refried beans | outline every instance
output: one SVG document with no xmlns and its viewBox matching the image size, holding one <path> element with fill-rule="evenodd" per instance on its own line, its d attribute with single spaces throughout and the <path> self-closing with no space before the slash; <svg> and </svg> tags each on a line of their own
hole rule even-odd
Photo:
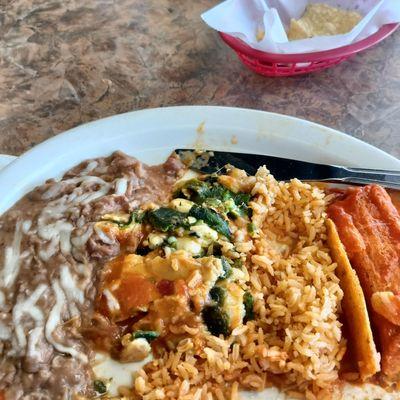
<svg viewBox="0 0 400 400">
<path fill-rule="evenodd" d="M 149 167 L 119 151 L 108 157 L 85 161 L 69 171 L 59 180 L 50 180 L 26 195 L 0 219 L 1 232 L 0 243 L 2 257 L 0 269 L 0 397 L 6 400 L 61 399 L 70 399 L 73 394 L 93 395 L 93 380 L 90 364 L 93 354 L 81 334 L 80 329 L 84 319 L 90 317 L 93 310 L 98 278 L 104 262 L 120 253 L 120 243 L 102 235 L 94 229 L 94 223 L 103 215 L 110 212 L 131 212 L 143 204 L 154 202 L 161 204 L 169 201 L 171 187 L 184 171 L 184 167 L 178 159 L 172 156 L 162 165 Z"/>
</svg>

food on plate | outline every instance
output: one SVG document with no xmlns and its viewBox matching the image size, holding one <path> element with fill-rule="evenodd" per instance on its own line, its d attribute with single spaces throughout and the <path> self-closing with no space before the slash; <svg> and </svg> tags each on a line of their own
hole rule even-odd
<svg viewBox="0 0 400 400">
<path fill-rule="evenodd" d="M 307 6 L 303 15 L 299 20 L 291 19 L 288 35 L 289 40 L 296 40 L 310 38 L 320 36 L 344 34 L 349 32 L 361 21 L 362 17 L 358 12 L 342 9 L 321 3 L 315 3 Z"/>
<path fill-rule="evenodd" d="M 379 338 L 380 350 L 382 358 L 382 372 L 391 380 L 398 380 L 400 372 L 400 276 L 399 272 L 400 262 L 400 216 L 389 195 L 382 187 L 375 185 L 370 185 L 365 187 L 353 189 L 346 195 L 344 199 L 329 206 L 329 215 L 334 221 L 351 263 L 358 275 L 364 292 L 367 303 L 370 308 L 373 323 Z"/>
<path fill-rule="evenodd" d="M 344 292 L 344 296 L 342 305 L 349 327 L 350 344 L 353 348 L 355 360 L 359 370 L 360 376 L 363 381 L 373 376 L 380 371 L 380 355 L 377 351 L 370 323 L 366 302 L 358 276 L 352 267 L 350 263 L 343 245 L 340 239 L 335 225 L 332 220 L 327 219 L 328 239 L 328 243 L 332 253 L 332 256 L 337 265 L 336 273 L 340 280 L 340 284 Z"/>
<path fill-rule="evenodd" d="M 2 264 L 0 278 L 0 393 L 4 390 L 6 399 L 69 399 L 74 394 L 94 395 L 92 370 L 90 364 L 92 353 L 81 333 L 86 317 L 90 316 L 97 290 L 97 283 L 101 260 L 118 255 L 121 247 L 134 248 L 138 239 L 134 233 L 125 232 L 118 237 L 106 236 L 96 229 L 94 222 L 101 219 L 107 212 L 129 212 L 150 201 L 161 202 L 170 195 L 170 188 L 183 171 L 183 165 L 175 158 L 169 158 L 164 165 L 148 167 L 136 160 L 121 153 L 115 153 L 110 157 L 87 161 L 67 172 L 61 180 L 50 180 L 29 193 L 1 217 L 1 242 Z"/>
<path fill-rule="evenodd" d="M 119 151 L 110 156 L 85 161 L 58 179 L 52 179 L 29 193 L 1 217 L 2 268 L 0 272 L 0 395 L 8 399 L 88 399 L 92 398 L 155 399 L 238 399 L 240 390 L 260 391 L 275 385 L 296 398 L 341 398 L 341 372 L 348 347 L 354 347 L 355 376 L 370 382 L 380 375 L 379 356 L 371 333 L 379 332 L 383 371 L 387 374 L 386 362 L 396 359 L 384 332 L 397 332 L 398 294 L 394 275 L 390 282 L 380 278 L 381 268 L 393 275 L 395 266 L 385 254 L 398 255 L 398 218 L 382 188 L 358 189 L 342 196 L 302 181 L 277 182 L 264 166 L 253 177 L 230 165 L 210 176 L 194 173 L 173 154 L 164 164 L 149 167 Z M 339 218 L 357 193 L 364 199 L 358 202 L 357 212 L 365 211 L 369 225 L 377 218 L 380 248 L 371 233 L 349 231 Z M 355 248 L 365 242 L 374 249 L 367 263 L 360 266 Z M 111 361 L 118 372 L 110 376 L 99 365 L 99 356 Z M 371 292 L 365 289 L 365 268 L 371 269 Z M 372 331 L 366 305 L 372 310 Z M 118 379 L 131 370 L 123 384 Z M 382 214 L 376 214 L 376 201 Z M 328 217 L 328 210 L 338 229 Z M 369 191 L 380 195 L 365 195 Z"/>
<path fill-rule="evenodd" d="M 226 174 L 205 176 L 178 182 L 174 187 L 172 200 L 160 207 L 153 205 L 145 209 L 140 226 L 144 239 L 133 254 L 125 254 L 107 263 L 100 287 L 98 312 L 107 318 L 111 326 L 104 329 L 115 337 L 114 321 L 133 319 L 110 347 L 115 357 L 123 361 L 136 361 L 147 356 L 151 349 L 142 345 L 142 332 L 152 332 L 155 338 L 150 342 L 156 359 L 139 371 L 134 383 L 134 394 L 139 398 L 159 392 L 171 398 L 189 398 L 201 392 L 203 385 L 209 385 L 207 392 L 233 398 L 238 388 L 260 391 L 272 383 L 300 392 L 329 393 L 331 384 L 338 380 L 338 369 L 346 348 L 339 321 L 340 303 L 343 295 L 326 242 L 325 211 L 328 198 L 323 191 L 296 180 L 280 184 L 262 167 L 256 176 L 248 176 L 241 170 L 230 168 Z M 120 222 L 129 216 L 108 214 L 94 226 L 104 232 L 125 229 Z M 125 286 L 137 281 L 141 282 L 130 296 Z"/>
</svg>

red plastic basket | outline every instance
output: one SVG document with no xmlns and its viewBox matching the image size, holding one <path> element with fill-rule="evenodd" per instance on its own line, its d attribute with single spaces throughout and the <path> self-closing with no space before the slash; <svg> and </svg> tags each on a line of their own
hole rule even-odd
<svg viewBox="0 0 400 400">
<path fill-rule="evenodd" d="M 252 48 L 239 39 L 227 34 L 220 32 L 219 33 L 224 42 L 234 50 L 242 62 L 249 68 L 255 72 L 264 76 L 277 77 L 289 76 L 309 73 L 319 71 L 336 65 L 344 61 L 353 55 L 378 43 L 394 32 L 400 24 L 394 23 L 382 26 L 381 29 L 374 34 L 364 39 L 353 44 L 330 50 L 312 53 L 296 54 L 280 54 L 263 52 Z"/>
</svg>

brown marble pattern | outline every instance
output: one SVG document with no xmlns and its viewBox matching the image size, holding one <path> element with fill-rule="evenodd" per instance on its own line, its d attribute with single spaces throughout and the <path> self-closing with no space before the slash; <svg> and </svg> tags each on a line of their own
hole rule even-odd
<svg viewBox="0 0 400 400">
<path fill-rule="evenodd" d="M 331 70 L 303 77 L 272 79 L 255 75 L 240 64 L 236 57 L 200 19 L 201 12 L 216 4 L 217 0 L 65 0 L 0 0 L 0 152 L 18 155 L 40 142 L 60 132 L 85 122 L 118 113 L 141 108 L 183 104 L 207 104 L 249 107 L 293 115 L 336 128 L 375 145 L 400 158 L 400 31 L 376 47 Z"/>
</svg>

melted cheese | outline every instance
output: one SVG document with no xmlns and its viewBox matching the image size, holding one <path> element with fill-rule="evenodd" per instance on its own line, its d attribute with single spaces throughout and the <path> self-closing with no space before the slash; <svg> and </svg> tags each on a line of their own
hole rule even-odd
<svg viewBox="0 0 400 400">
<path fill-rule="evenodd" d="M 27 352 L 27 356 L 30 356 L 34 358 L 39 358 L 40 360 L 40 353 L 37 348 L 38 346 L 39 341 L 42 339 L 44 330 L 42 325 L 41 327 L 37 327 L 30 331 L 28 339 Z"/>
<path fill-rule="evenodd" d="M 97 184 L 104 188 L 106 186 L 109 190 L 110 184 L 106 182 L 102 179 L 98 177 L 94 176 L 90 176 L 86 175 L 60 181 L 54 184 L 42 195 L 42 199 L 49 200 L 57 196 L 65 186 L 70 185 L 76 185 L 81 183 L 81 187 L 89 188 L 91 184 Z M 79 190 L 79 186 L 75 190 Z"/>
<path fill-rule="evenodd" d="M 42 211 L 38 219 L 38 234 L 41 238 L 50 242 L 40 249 L 39 254 L 42 261 L 47 261 L 60 249 L 61 253 L 66 256 L 71 254 L 72 246 L 79 248 L 83 248 L 92 233 L 92 228 L 90 225 L 84 234 L 75 237 L 71 240 L 71 233 L 74 229 L 73 225 L 65 220 L 66 213 L 70 211 L 73 206 L 81 203 L 86 204 L 98 198 L 103 196 L 109 192 L 111 185 L 99 177 L 91 176 L 81 176 L 58 182 L 48 189 L 42 196 L 43 199 L 48 200 L 55 197 L 67 185 L 82 183 L 76 187 L 71 194 L 67 194 L 56 200 L 51 201 Z M 94 184 L 100 186 L 100 189 L 88 193 L 84 190 Z M 87 168 L 93 169 L 97 166 L 97 162 L 93 162 L 88 164 Z"/>
<path fill-rule="evenodd" d="M 181 198 L 177 198 L 172 200 L 171 201 L 169 205 L 169 206 L 177 211 L 186 213 L 190 211 L 190 210 L 194 204 L 195 203 L 191 201 L 186 199 Z"/>
<path fill-rule="evenodd" d="M 115 180 L 115 194 L 118 195 L 125 195 L 126 192 L 128 187 L 128 180 L 125 178 L 120 178 Z"/>
<path fill-rule="evenodd" d="M 196 240 L 196 239 L 188 237 L 179 237 L 176 242 L 176 246 L 177 250 L 183 250 L 195 256 L 200 254 L 202 250 L 201 244 Z"/>
<path fill-rule="evenodd" d="M 9 340 L 11 337 L 11 329 L 7 326 L 1 321 L 0 322 L 0 340 Z"/>
<path fill-rule="evenodd" d="M 109 279 L 105 284 L 103 293 L 106 299 L 108 308 L 111 313 L 116 311 L 130 309 L 133 305 L 131 298 L 135 297 L 135 302 L 142 301 L 141 306 L 145 306 L 159 297 L 158 292 L 154 293 L 155 287 L 153 282 L 168 281 L 178 281 L 183 280 L 190 283 L 191 292 L 205 301 L 210 290 L 215 284 L 223 269 L 221 260 L 213 257 L 206 257 L 194 259 L 186 252 L 179 250 L 171 254 L 170 258 L 164 258 L 152 255 L 144 256 L 133 254 L 112 261 L 109 265 L 111 272 Z M 136 281 L 141 279 L 143 280 L 142 287 L 145 293 L 128 296 L 124 291 L 126 286 L 132 292 L 132 286 Z M 145 290 L 145 284 L 152 286 Z"/>
<path fill-rule="evenodd" d="M 84 234 L 80 235 L 81 236 L 76 236 L 71 239 L 72 244 L 76 247 L 79 248 L 83 248 L 90 237 L 93 231 L 93 227 L 91 226 L 89 226 Z"/>
<path fill-rule="evenodd" d="M 2 286 L 7 287 L 12 286 L 16 279 L 18 275 L 20 267 L 20 257 L 22 234 L 22 225 L 21 221 L 17 221 L 12 247 L 7 247 L 5 250 L 5 260 L 3 269 L 2 274 Z"/>
<path fill-rule="evenodd" d="M 25 220 L 24 222 L 23 220 L 22 226 L 22 230 L 24 234 L 27 234 L 29 231 L 32 225 L 32 221 L 30 220 Z"/>
<path fill-rule="evenodd" d="M 27 341 L 22 320 L 23 316 L 26 315 L 30 317 L 34 320 L 36 326 L 41 326 L 44 320 L 44 316 L 42 310 L 36 306 L 36 304 L 40 298 L 45 292 L 48 288 L 48 286 L 44 284 L 39 284 L 29 297 L 24 300 L 19 300 L 15 305 L 12 312 L 12 317 L 15 328 L 15 332 L 18 344 L 21 349 L 23 349 L 26 347 Z"/>
<path fill-rule="evenodd" d="M 79 312 L 74 303 L 80 304 L 79 305 L 83 304 L 84 300 L 84 294 L 82 290 L 78 288 L 75 277 L 73 277 L 67 265 L 62 265 L 60 271 L 60 282 L 61 286 L 65 293 L 68 300 L 68 306 L 70 313 L 71 318 L 79 315 Z"/>
<path fill-rule="evenodd" d="M 75 358 L 79 359 L 83 362 L 89 361 L 86 355 L 78 351 L 74 347 L 67 346 L 58 342 L 53 338 L 53 334 L 56 327 L 60 324 L 62 320 L 61 315 L 66 302 L 65 296 L 57 280 L 52 283 L 52 288 L 55 294 L 56 298 L 56 302 L 51 310 L 45 326 L 45 336 L 48 342 L 53 345 L 55 349 L 62 353 L 68 354 Z"/>
<path fill-rule="evenodd" d="M 71 252 L 71 231 L 67 230 L 62 230 L 60 233 L 60 249 L 63 255 L 69 255 Z"/>
<path fill-rule="evenodd" d="M 120 306 L 118 301 L 115 296 L 114 297 L 110 290 L 106 289 L 103 292 L 103 293 L 106 298 L 108 308 L 110 311 L 112 313 L 120 311 Z"/>
<path fill-rule="evenodd" d="M 59 243 L 59 237 L 55 237 L 41 249 L 39 250 L 38 254 L 41 260 L 46 262 L 47 261 L 57 252 Z"/>
<path fill-rule="evenodd" d="M 60 198 L 49 202 L 42 211 L 38 219 L 38 234 L 40 238 L 52 242 L 40 250 L 39 255 L 43 261 L 47 261 L 60 249 L 63 255 L 70 255 L 72 245 L 81 248 L 84 246 L 92 233 L 91 227 L 81 236 L 76 236 L 71 240 L 71 233 L 74 228 L 72 224 L 66 221 L 66 214 L 71 211 L 71 208 L 79 204 L 87 204 L 107 194 L 111 188 L 111 184 L 96 176 L 80 176 L 60 181 L 51 186 L 41 197 L 45 200 L 49 200 L 58 195 L 65 186 L 80 184 L 69 194 L 65 194 Z M 93 185 L 97 185 L 101 188 L 95 191 L 86 191 Z M 96 164 L 91 165 L 90 168 L 95 168 Z"/>
<path fill-rule="evenodd" d="M 114 239 L 109 236 L 103 231 L 99 225 L 100 224 L 95 224 L 94 229 L 94 230 L 97 234 L 103 243 L 108 244 L 112 244 L 116 241 Z"/>
<path fill-rule="evenodd" d="M 0 310 L 4 308 L 5 307 L 6 297 L 3 291 L 1 289 L 0 292 Z"/>
<path fill-rule="evenodd" d="M 86 193 L 80 196 L 78 196 L 76 200 L 78 203 L 87 204 L 99 198 L 104 196 L 108 193 L 110 189 L 109 185 L 106 186 L 99 190 L 94 192 Z"/>
<path fill-rule="evenodd" d="M 133 373 L 137 371 L 153 358 L 150 356 L 139 362 L 121 363 L 112 359 L 109 355 L 102 353 L 96 353 L 94 363 L 92 367 L 96 378 L 106 382 L 110 382 L 108 389 L 108 394 L 112 396 L 118 396 L 118 387 L 123 386 L 132 387 L 133 383 Z"/>
<path fill-rule="evenodd" d="M 98 161 L 92 160 L 87 164 L 86 168 L 85 168 L 81 171 L 79 175 L 84 176 L 82 175 L 87 175 L 87 174 L 95 169 L 98 165 Z"/>
<path fill-rule="evenodd" d="M 38 236 L 45 240 L 59 239 L 61 231 L 71 232 L 73 228 L 72 224 L 61 219 L 51 223 L 48 222 L 48 217 L 55 218 L 54 215 L 48 215 L 45 217 L 42 213 L 42 216 L 38 218 Z"/>
<path fill-rule="evenodd" d="M 226 311 L 230 318 L 230 328 L 233 329 L 241 325 L 245 314 L 245 309 L 243 304 L 243 300 L 244 290 L 240 286 L 235 283 L 231 282 L 227 282 L 224 284 L 220 284 L 226 288 L 227 292 L 226 298 L 223 305 L 223 309 Z"/>
</svg>

